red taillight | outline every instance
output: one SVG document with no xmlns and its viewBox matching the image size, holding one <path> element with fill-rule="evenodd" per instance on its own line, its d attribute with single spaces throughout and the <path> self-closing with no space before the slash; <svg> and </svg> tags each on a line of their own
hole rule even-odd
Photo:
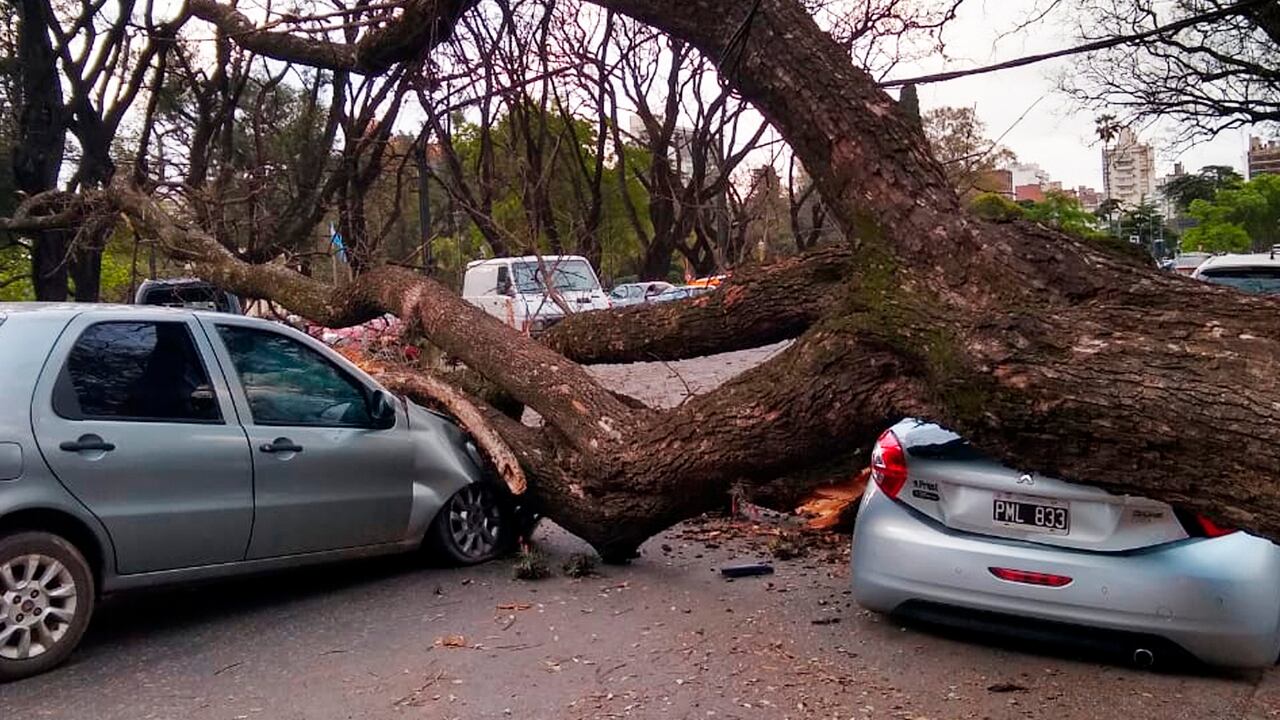
<svg viewBox="0 0 1280 720">
<path fill-rule="evenodd" d="M 904 451 L 899 441 L 892 431 L 885 431 L 876 441 L 871 457 L 871 476 L 884 493 L 891 498 L 896 498 L 907 480 L 907 468 Z"/>
<path fill-rule="evenodd" d="M 1072 582 L 1072 578 L 1065 576 L 1006 568 L 990 567 L 989 571 L 997 578 L 1007 581 L 1049 587 L 1064 587 Z"/>
<path fill-rule="evenodd" d="M 1219 537 L 1233 533 L 1237 531 L 1236 529 L 1220 526 L 1210 519 L 1197 513 L 1194 517 L 1195 521 L 1204 537 L 1212 538 Z"/>
</svg>

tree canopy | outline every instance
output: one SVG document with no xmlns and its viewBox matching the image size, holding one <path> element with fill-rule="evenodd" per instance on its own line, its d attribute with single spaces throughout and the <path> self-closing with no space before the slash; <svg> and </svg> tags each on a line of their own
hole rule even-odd
<svg viewBox="0 0 1280 720">
<path fill-rule="evenodd" d="M 1198 225 L 1186 231 L 1180 245 L 1184 251 L 1199 250 L 1214 252 L 1254 252 L 1265 251 L 1280 243 L 1280 176 L 1264 174 L 1244 183 L 1226 186 L 1216 191 L 1211 200 L 1193 199 L 1189 206 L 1189 214 L 1198 221 Z"/>
</svg>

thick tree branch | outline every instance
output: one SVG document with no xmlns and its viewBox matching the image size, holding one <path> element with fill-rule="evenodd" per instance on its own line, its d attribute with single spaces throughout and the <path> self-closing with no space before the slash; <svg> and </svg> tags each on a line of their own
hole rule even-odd
<svg viewBox="0 0 1280 720">
<path fill-rule="evenodd" d="M 352 325 L 388 312 L 413 320 L 435 345 L 502 387 L 541 415 L 583 451 L 596 451 L 621 442 L 644 417 L 607 392 L 579 366 L 462 300 L 449 288 L 407 270 L 391 267 L 373 269 L 341 288 L 332 288 L 279 264 L 251 265 L 242 261 L 203 231 L 179 226 L 152 199 L 122 181 L 111 186 L 112 198 L 142 232 L 156 238 L 171 256 L 190 263 L 199 276 L 246 297 L 267 297 L 320 324 L 336 327 Z"/>
<path fill-rule="evenodd" d="M 597 363 L 675 360 L 756 347 L 797 337 L 832 308 L 836 295 L 853 270 L 853 255 L 845 248 L 831 248 L 738 274 L 713 293 L 682 302 L 643 305 L 605 313 L 579 313 L 557 324 L 543 338 L 544 343 L 578 362 Z"/>
<path fill-rule="evenodd" d="M 436 45 L 448 39 L 457 20 L 475 5 L 478 0 L 408 0 L 400 5 L 402 11 L 397 15 L 384 13 L 385 25 L 364 34 L 356 43 L 344 43 L 307 37 L 294 33 L 260 28 L 234 7 L 215 0 L 188 0 L 188 8 L 192 14 L 219 27 L 245 49 L 270 58 L 333 70 L 344 70 L 364 74 L 382 73 L 397 63 L 418 59 Z"/>
</svg>

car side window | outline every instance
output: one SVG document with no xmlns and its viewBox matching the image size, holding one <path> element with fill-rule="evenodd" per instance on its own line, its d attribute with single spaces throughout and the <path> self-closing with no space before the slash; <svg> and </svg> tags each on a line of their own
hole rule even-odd
<svg viewBox="0 0 1280 720">
<path fill-rule="evenodd" d="M 217 330 L 226 347 L 246 395 L 254 423 L 260 425 L 286 425 L 364 427 L 373 426 L 368 407 L 365 388 L 319 353 L 299 342 L 278 333 L 233 325 L 217 325 Z"/>
<path fill-rule="evenodd" d="M 83 331 L 70 351 L 55 383 L 53 401 L 54 411 L 63 418 L 74 420 L 115 420 L 153 422 L 222 423 L 221 413 L 206 369 L 185 322 L 113 322 L 95 323 Z"/>
</svg>

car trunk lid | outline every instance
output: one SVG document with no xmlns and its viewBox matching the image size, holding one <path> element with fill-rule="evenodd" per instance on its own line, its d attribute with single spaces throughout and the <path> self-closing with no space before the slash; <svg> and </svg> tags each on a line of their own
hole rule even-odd
<svg viewBox="0 0 1280 720">
<path fill-rule="evenodd" d="M 1115 495 L 1101 489 L 1007 468 L 981 455 L 958 436 L 933 424 L 906 421 L 893 428 L 906 453 L 907 479 L 897 499 L 954 530 L 1090 551 L 1125 551 L 1184 539 L 1189 536 L 1170 505 L 1143 497 Z"/>
</svg>

